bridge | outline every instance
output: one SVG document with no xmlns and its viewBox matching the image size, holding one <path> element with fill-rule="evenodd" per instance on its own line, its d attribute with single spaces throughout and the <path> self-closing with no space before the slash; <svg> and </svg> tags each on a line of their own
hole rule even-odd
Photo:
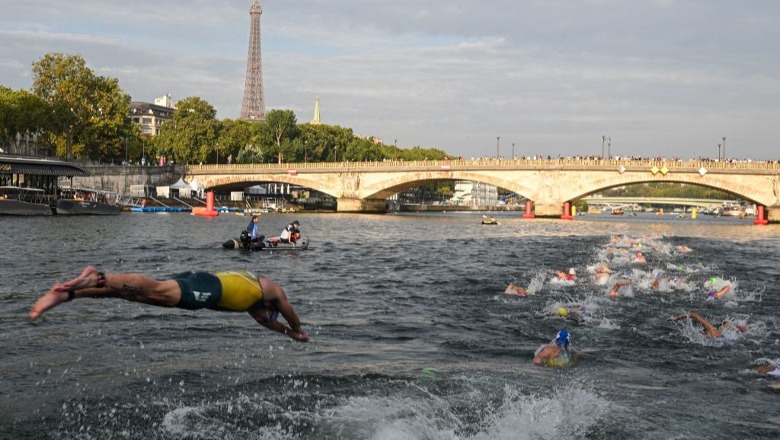
<svg viewBox="0 0 780 440">
<path fill-rule="evenodd" d="M 598 205 L 605 205 L 611 207 L 618 207 L 623 208 L 627 206 L 642 205 L 670 205 L 700 207 L 707 209 L 711 209 L 723 206 L 726 203 L 734 203 L 734 200 L 706 199 L 680 198 L 648 197 L 611 197 L 590 196 L 579 199 L 588 203 L 589 206 Z"/>
<path fill-rule="evenodd" d="M 675 183 L 699 185 L 724 191 L 758 205 L 756 222 L 780 222 L 780 162 L 720 162 L 696 160 L 566 159 L 504 159 L 312 163 L 191 165 L 186 168 L 184 181 L 196 180 L 208 189 L 223 188 L 242 188 L 264 182 L 286 183 L 316 190 L 336 198 L 338 212 L 385 212 L 388 198 L 401 191 L 437 181 L 467 180 L 491 184 L 522 195 L 533 202 L 533 212 L 529 201 L 524 217 L 552 217 L 571 218 L 570 207 L 572 202 L 607 189 L 642 183 Z"/>
</svg>

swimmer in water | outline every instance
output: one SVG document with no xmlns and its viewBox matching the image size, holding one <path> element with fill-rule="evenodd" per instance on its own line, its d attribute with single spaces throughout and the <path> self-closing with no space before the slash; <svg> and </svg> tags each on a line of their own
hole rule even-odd
<svg viewBox="0 0 780 440">
<path fill-rule="evenodd" d="M 754 371 L 760 374 L 764 374 L 772 376 L 780 377 L 780 363 L 775 363 L 769 362 L 752 368 Z"/>
<path fill-rule="evenodd" d="M 558 278 L 563 280 L 570 281 L 575 281 L 577 277 L 576 276 L 576 272 L 574 268 L 570 268 L 567 274 L 561 271 L 556 271 L 555 273 Z"/>
<path fill-rule="evenodd" d="M 506 288 L 504 292 L 505 294 L 521 296 L 525 296 L 529 295 L 527 290 L 512 283 L 510 283 Z"/>
<path fill-rule="evenodd" d="M 740 333 L 744 333 L 748 331 L 749 327 L 741 324 L 737 324 L 730 320 L 724 320 L 717 328 L 708 321 L 697 313 L 693 312 L 688 312 L 669 318 L 672 321 L 678 321 L 684 319 L 690 319 L 696 322 L 702 326 L 706 335 L 715 338 L 724 338 L 723 332 L 733 328 Z"/>
<path fill-rule="evenodd" d="M 634 261 L 636 263 L 644 264 L 646 263 L 646 259 L 645 258 L 642 254 L 641 252 L 637 252 L 635 256 Z"/>
<path fill-rule="evenodd" d="M 730 291 L 730 285 L 726 285 L 717 291 L 713 289 L 707 292 L 707 301 L 717 301 L 721 299 L 726 293 Z"/>
<path fill-rule="evenodd" d="M 614 284 L 610 290 L 609 289 L 608 296 L 611 298 L 617 298 L 619 295 L 619 289 L 625 286 L 629 286 L 632 284 L 630 280 L 626 280 L 624 281 L 619 281 Z"/>
<path fill-rule="evenodd" d="M 602 262 L 597 265 L 595 269 L 594 278 L 594 284 L 598 285 L 602 285 L 606 284 L 609 280 L 610 276 L 612 272 L 606 264 Z"/>
<path fill-rule="evenodd" d="M 554 313 L 555 316 L 563 318 L 576 324 L 583 323 L 584 319 L 581 315 L 585 310 L 585 308 L 581 306 L 572 306 L 568 308 L 561 306 Z"/>
<path fill-rule="evenodd" d="M 551 342 L 540 347 L 536 352 L 532 361 L 534 364 L 555 367 L 570 367 L 575 365 L 582 356 L 571 348 L 571 338 L 568 330 L 560 330 L 557 334 L 555 339 Z"/>
<path fill-rule="evenodd" d="M 692 252 L 692 249 L 689 247 L 685 245 L 680 245 L 678 246 L 677 247 L 677 251 L 680 252 L 685 253 Z"/>
</svg>

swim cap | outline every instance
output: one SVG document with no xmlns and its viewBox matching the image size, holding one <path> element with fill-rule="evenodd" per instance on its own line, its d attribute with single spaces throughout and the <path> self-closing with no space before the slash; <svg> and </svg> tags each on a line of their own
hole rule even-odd
<svg viewBox="0 0 780 440">
<path fill-rule="evenodd" d="M 563 317 L 567 317 L 569 312 L 568 311 L 565 307 L 559 307 L 557 310 L 557 315 Z"/>
<path fill-rule="evenodd" d="M 576 275 L 576 272 L 574 268 L 570 268 L 568 273 L 571 275 Z"/>
<path fill-rule="evenodd" d="M 568 331 L 566 330 L 560 330 L 556 336 L 556 343 L 559 345 L 564 346 L 568 346 L 570 343 L 570 335 Z"/>
<path fill-rule="evenodd" d="M 718 280 L 718 278 L 713 276 L 713 277 L 710 278 L 710 282 L 713 284 L 716 284 Z"/>
</svg>

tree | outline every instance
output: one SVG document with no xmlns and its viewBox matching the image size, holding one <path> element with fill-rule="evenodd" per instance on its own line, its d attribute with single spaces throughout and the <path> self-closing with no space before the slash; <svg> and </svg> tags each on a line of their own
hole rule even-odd
<svg viewBox="0 0 780 440">
<path fill-rule="evenodd" d="M 48 126 L 49 112 L 47 105 L 36 96 L 24 90 L 14 91 L 8 88 L 0 86 L 0 147 L 13 154 L 34 154 L 32 151 L 23 150 L 23 146 L 19 144 L 20 139 L 19 135 L 38 133 Z"/>
<path fill-rule="evenodd" d="M 271 110 L 266 115 L 266 120 L 262 123 L 267 126 L 277 153 L 278 164 L 283 163 L 285 156 L 283 146 L 292 144 L 290 142 L 298 136 L 299 130 L 294 112 L 291 110 Z"/>
<path fill-rule="evenodd" d="M 217 146 L 220 156 L 227 158 L 230 154 L 237 159 L 240 151 L 245 146 L 249 144 L 251 139 L 250 122 L 238 119 L 238 120 L 225 119 L 220 123 L 219 136 L 217 142 Z"/>
<path fill-rule="evenodd" d="M 188 163 L 207 162 L 210 155 L 215 153 L 219 132 L 219 123 L 216 119 L 216 110 L 206 101 L 197 97 L 188 97 L 179 102 L 172 119 L 164 122 L 161 128 L 161 133 L 156 142 L 156 147 L 161 153 L 165 152 L 172 159 L 178 162 Z"/>
<path fill-rule="evenodd" d="M 81 56 L 56 53 L 49 53 L 33 64 L 33 93 L 49 106 L 51 124 L 44 138 L 56 148 L 57 153 L 70 158 L 72 153 L 81 158 L 107 155 L 113 157 L 121 157 L 120 136 L 132 133 L 131 124 L 128 118 L 130 97 L 119 86 L 118 80 L 95 75 Z"/>
</svg>

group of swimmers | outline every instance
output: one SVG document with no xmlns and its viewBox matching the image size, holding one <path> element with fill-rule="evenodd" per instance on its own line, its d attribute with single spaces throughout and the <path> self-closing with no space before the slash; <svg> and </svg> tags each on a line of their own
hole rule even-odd
<svg viewBox="0 0 780 440">
<path fill-rule="evenodd" d="M 663 270 L 646 270 L 647 259 L 642 252 L 649 253 L 686 254 L 693 251 L 690 247 L 683 245 L 672 248 L 667 244 L 656 241 L 657 237 L 646 237 L 636 238 L 620 235 L 611 236 L 610 244 L 598 254 L 601 262 L 586 269 L 593 276 L 586 281 L 577 278 L 577 269 L 572 268 L 567 271 L 554 271 L 550 282 L 560 285 L 575 285 L 586 283 L 598 286 L 611 285 L 606 292 L 606 297 L 616 300 L 622 296 L 633 296 L 632 286 L 637 285 L 648 287 L 650 292 L 667 292 L 679 289 L 691 290 L 691 287 L 684 278 L 666 276 Z M 561 330 L 551 342 L 539 348 L 533 359 L 534 364 L 558 367 L 574 366 L 581 357 L 571 348 L 571 334 L 566 330 Z M 729 318 L 718 325 L 714 325 L 696 312 L 685 312 L 670 317 L 669 321 L 674 322 L 686 320 L 701 327 L 705 337 L 715 342 L 727 343 L 731 339 L 751 330 L 746 324 Z M 732 290 L 731 284 L 717 277 L 711 277 L 705 284 L 707 301 L 724 301 Z M 577 304 L 568 306 L 562 305 L 553 310 L 553 315 L 575 324 L 583 324 L 586 307 Z M 757 373 L 780 377 L 780 361 L 776 360 L 760 359 L 754 369 Z M 505 295 L 529 296 L 529 290 L 512 283 L 504 290 Z M 779 383 L 774 388 L 780 388 Z"/>
</svg>

